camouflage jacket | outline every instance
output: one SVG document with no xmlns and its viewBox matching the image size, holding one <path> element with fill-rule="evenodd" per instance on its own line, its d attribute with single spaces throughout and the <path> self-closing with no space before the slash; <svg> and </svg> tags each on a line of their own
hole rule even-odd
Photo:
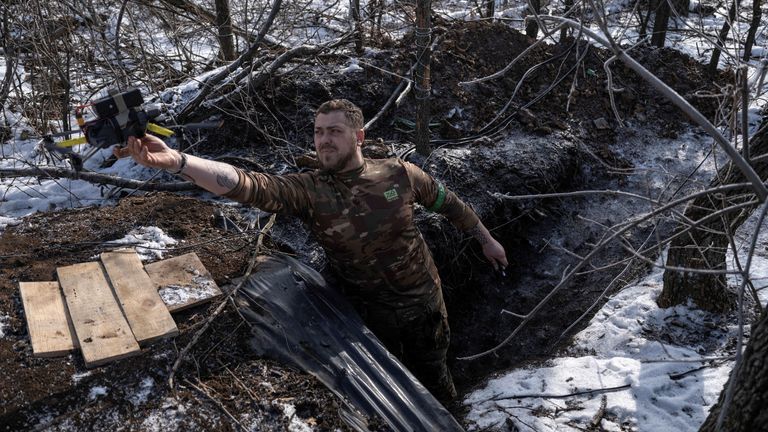
<svg viewBox="0 0 768 432">
<path fill-rule="evenodd" d="M 278 176 L 239 170 L 239 184 L 225 196 L 238 201 L 255 206 L 265 211 L 298 216 L 304 221 L 325 251 L 332 268 L 353 290 L 352 294 L 370 303 L 401 307 L 415 304 L 434 294 L 440 288 L 440 281 L 436 267 L 426 244 L 414 223 L 414 202 L 442 214 L 458 228 L 467 231 L 479 222 L 477 215 L 453 193 L 413 164 L 397 159 L 366 159 L 362 167 L 351 172 L 330 174 L 319 170 L 303 173 Z"/>
</svg>

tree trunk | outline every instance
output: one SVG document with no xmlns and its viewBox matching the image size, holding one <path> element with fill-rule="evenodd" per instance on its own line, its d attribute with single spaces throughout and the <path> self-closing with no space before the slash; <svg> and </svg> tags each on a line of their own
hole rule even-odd
<svg viewBox="0 0 768 432">
<path fill-rule="evenodd" d="M 416 151 L 423 155 L 427 155 L 431 152 L 429 124 L 431 103 L 430 96 L 431 90 L 430 73 L 431 51 L 431 24 L 430 20 L 431 10 L 431 0 L 418 0 L 416 10 L 416 39 L 417 63 L 414 73 L 415 96 L 417 105 L 415 139 Z"/>
<path fill-rule="evenodd" d="M 743 355 L 742 361 L 737 369 L 733 370 L 728 382 L 734 381 L 734 387 L 731 400 L 725 411 L 721 427 L 717 428 L 718 418 L 723 410 L 726 395 L 726 391 L 722 392 L 717 403 L 710 411 L 709 415 L 702 426 L 699 432 L 714 432 L 718 431 L 741 432 L 765 431 L 768 426 L 768 364 L 768 309 L 765 309 L 752 329 L 750 340 Z"/>
<path fill-rule="evenodd" d="M 487 17 L 493 20 L 495 13 L 495 1 L 497 0 L 487 0 L 487 8 L 486 13 Z"/>
<path fill-rule="evenodd" d="M 216 24 L 218 28 L 218 36 L 220 47 L 220 51 L 221 59 L 225 61 L 233 61 L 236 57 L 236 53 L 234 43 L 234 39 L 229 2 L 229 0 L 215 0 L 216 18 Z"/>
<path fill-rule="evenodd" d="M 369 0 L 367 9 L 368 11 L 369 20 L 371 25 L 370 30 L 370 40 L 377 40 L 382 36 L 381 29 L 381 22 L 383 13 L 384 5 L 384 0 Z"/>
<path fill-rule="evenodd" d="M 690 0 L 658 0 L 649 2 L 649 12 L 645 22 L 642 22 L 640 32 L 641 38 L 644 37 L 647 24 L 647 19 L 650 15 L 651 10 L 653 10 L 655 5 L 655 14 L 651 44 L 660 48 L 664 46 L 670 18 L 674 16 L 687 16 Z"/>
<path fill-rule="evenodd" d="M 363 31 L 361 23 L 360 6 L 360 0 L 350 0 L 350 11 L 351 17 L 353 21 L 354 33 L 355 48 L 358 55 L 361 55 L 363 52 L 363 47 L 364 39 Z"/>
<path fill-rule="evenodd" d="M 664 46 L 670 14 L 670 8 L 667 0 L 659 0 L 655 15 L 652 33 L 651 42 L 652 45 L 660 48 Z M 652 2 L 648 4 L 655 4 Z"/>
<path fill-rule="evenodd" d="M 761 5 L 762 7 L 762 0 L 753 0 L 753 6 L 752 11 L 753 15 L 752 18 L 745 43 L 743 61 L 748 62 L 751 56 L 751 52 L 753 45 L 755 41 L 756 33 L 760 25 L 762 14 Z"/>
<path fill-rule="evenodd" d="M 758 205 L 753 205 L 748 207 L 730 212 L 725 216 L 712 218 L 686 233 L 675 238 L 671 243 L 667 259 L 668 266 L 702 269 L 726 270 L 726 254 L 729 242 L 726 232 L 734 232 L 749 216 Z M 715 312 L 728 311 L 733 305 L 733 299 L 726 289 L 725 275 L 666 270 L 664 274 L 664 287 L 657 301 L 662 308 L 686 303 L 688 299 L 693 300 L 700 308 Z M 750 186 L 731 191 L 728 195 L 715 197 L 707 195 L 692 201 L 686 209 L 685 217 L 693 221 L 701 220 L 716 211 L 755 199 Z M 768 127 L 764 127 L 753 136 L 749 146 L 749 153 L 756 161 L 751 164 L 760 177 L 764 179 L 768 176 L 768 157 L 759 157 L 768 154 Z M 721 168 L 710 186 L 714 187 L 727 184 L 747 182 L 739 169 L 730 162 Z M 685 224 L 676 231 L 686 229 Z"/>
<path fill-rule="evenodd" d="M 734 0 L 730 8 L 728 18 L 724 23 L 717 40 L 708 68 L 708 72 L 712 77 L 716 74 L 721 52 L 730 29 L 731 28 L 730 23 L 734 21 L 739 3 L 739 0 Z"/>
<path fill-rule="evenodd" d="M 641 41 L 646 38 L 647 34 L 648 23 L 649 23 L 653 8 L 650 5 L 654 2 L 649 2 L 649 7 L 645 15 L 643 15 L 642 9 L 638 7 L 638 18 L 640 23 L 640 27 L 638 31 L 639 35 L 638 37 L 638 41 Z"/>
<path fill-rule="evenodd" d="M 537 21 L 533 18 L 529 18 L 526 24 L 525 31 L 526 35 L 531 38 L 536 39 L 539 27 Z M 541 10 L 541 0 L 530 0 L 530 6 L 534 7 L 530 16 L 535 16 L 539 14 Z"/>
<path fill-rule="evenodd" d="M 11 88 L 11 83 L 15 69 L 16 61 L 16 52 L 14 39 L 10 35 L 11 29 L 9 21 L 9 6 L 5 6 L 3 9 L 2 24 L 2 46 L 5 57 L 5 70 L 2 85 L 0 85 L 0 107 L 4 107 Z"/>
<path fill-rule="evenodd" d="M 564 43 L 569 31 L 569 27 L 568 26 L 564 26 L 561 31 L 560 34 L 559 41 L 560 43 Z M 570 10 L 573 6 L 574 4 L 574 0 L 564 0 L 564 11 L 563 16 L 566 16 L 565 13 Z"/>
</svg>

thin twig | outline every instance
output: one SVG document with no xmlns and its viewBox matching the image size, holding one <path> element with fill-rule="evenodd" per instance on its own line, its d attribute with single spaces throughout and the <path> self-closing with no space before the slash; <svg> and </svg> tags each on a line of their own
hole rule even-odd
<svg viewBox="0 0 768 432">
<path fill-rule="evenodd" d="M 567 394 L 518 394 L 500 397 L 500 395 L 489 400 L 496 401 L 514 399 L 534 398 L 551 399 L 567 399 L 575 396 L 579 396 L 599 394 L 615 392 L 627 390 L 631 388 L 631 384 L 627 384 L 621 386 L 609 387 L 601 389 L 584 390 Z"/>
<path fill-rule="evenodd" d="M 208 398 L 212 402 L 236 425 L 238 429 L 244 431 L 248 431 L 248 429 L 239 422 L 226 408 L 221 402 L 212 395 L 206 389 L 202 387 L 203 383 L 198 380 L 201 386 L 196 385 L 184 377 L 184 382 L 191 387 Z"/>
</svg>

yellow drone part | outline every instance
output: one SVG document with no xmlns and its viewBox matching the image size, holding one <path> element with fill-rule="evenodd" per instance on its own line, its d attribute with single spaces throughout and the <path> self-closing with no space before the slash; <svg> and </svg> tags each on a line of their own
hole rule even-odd
<svg viewBox="0 0 768 432">
<path fill-rule="evenodd" d="M 168 137 L 174 134 L 173 130 L 168 129 L 153 123 L 148 123 L 147 126 L 147 130 L 161 136 Z"/>
<path fill-rule="evenodd" d="M 85 136 L 81 136 L 81 137 L 69 139 L 67 140 L 63 140 L 57 143 L 58 148 L 59 147 L 63 147 L 67 148 L 72 147 L 76 145 L 83 144 L 85 144 L 87 141 Z"/>
</svg>

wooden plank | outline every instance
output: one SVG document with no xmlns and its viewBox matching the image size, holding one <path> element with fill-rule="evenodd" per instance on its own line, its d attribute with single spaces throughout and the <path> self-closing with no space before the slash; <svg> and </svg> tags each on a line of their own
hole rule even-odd
<svg viewBox="0 0 768 432">
<path fill-rule="evenodd" d="M 153 282 L 144 270 L 141 260 L 134 249 L 122 249 L 117 251 L 102 253 L 100 257 L 109 279 L 127 320 L 136 339 L 140 344 L 148 343 L 161 338 L 179 335 L 179 331 L 168 309 L 161 298 Z"/>
<path fill-rule="evenodd" d="M 179 311 L 211 300 L 221 295 L 221 291 L 209 273 L 195 253 L 190 253 L 184 255 L 160 261 L 146 265 L 145 269 L 158 288 L 159 294 L 171 312 Z"/>
<path fill-rule="evenodd" d="M 58 282 L 20 282 L 19 287 L 34 356 L 39 357 L 53 357 L 65 355 L 76 348 L 71 321 Z"/>
<path fill-rule="evenodd" d="M 87 367 L 92 367 L 140 353 L 140 349 L 114 295 L 100 263 L 96 262 L 89 262 L 57 268 L 57 273 L 71 317 L 77 338 Z"/>
</svg>

